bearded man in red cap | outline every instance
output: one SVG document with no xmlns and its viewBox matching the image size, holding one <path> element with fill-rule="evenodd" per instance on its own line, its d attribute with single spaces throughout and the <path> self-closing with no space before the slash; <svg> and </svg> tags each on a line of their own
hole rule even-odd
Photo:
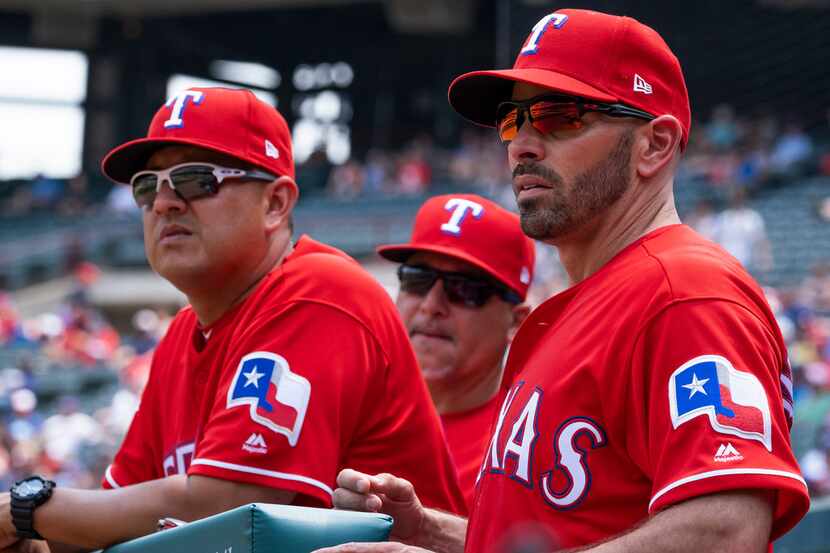
<svg viewBox="0 0 830 553">
<path fill-rule="evenodd" d="M 469 521 L 421 508 L 410 484 L 394 478 L 349 471 L 341 472 L 335 505 L 394 513 L 396 539 L 437 551 L 471 552 L 570 549 L 604 552 L 768 551 L 771 542 L 793 527 L 809 508 L 808 491 L 791 450 L 792 380 L 785 344 L 761 289 L 733 257 L 679 222 L 672 193 L 674 174 L 689 135 L 691 117 L 687 90 L 678 60 L 657 32 L 633 19 L 582 10 L 560 10 L 544 17 L 533 27 L 511 70 L 477 71 L 460 76 L 450 85 L 449 101 L 460 114 L 475 123 L 496 128 L 506 146 L 522 227 L 526 235 L 556 246 L 572 286 L 541 304 L 525 321 L 514 338 L 504 374 L 509 388 L 493 427 Z M 389 546 L 373 545 L 364 550 L 377 551 Z"/>
<path fill-rule="evenodd" d="M 280 114 L 246 90 L 195 88 L 179 93 L 158 110 L 145 137 L 115 148 L 102 162 L 103 173 L 117 183 L 128 183 L 142 212 L 146 253 L 152 268 L 186 294 L 190 304 L 177 315 L 155 352 L 150 377 L 137 414 L 103 482 L 104 490 L 72 490 L 35 475 L 20 482 L 0 498 L 0 549 L 26 537 L 25 548 L 47 550 L 40 538 L 94 549 L 150 533 L 162 516 L 193 520 L 251 502 L 329 506 L 337 473 L 348 465 L 372 472 L 390 469 L 415 482 L 427 505 L 452 512 L 465 512 L 452 461 L 407 336 L 391 300 L 379 284 L 346 254 L 305 237 L 292 241 L 292 212 L 298 196 L 288 127 Z"/>
<path fill-rule="evenodd" d="M 468 508 L 472 506 L 479 469 L 489 442 L 489 428 L 507 391 L 503 384 L 503 362 L 510 340 L 530 310 L 524 302 L 533 276 L 535 250 L 533 242 L 522 233 L 518 216 L 489 200 L 470 193 L 432 197 L 418 210 L 409 243 L 379 246 L 378 253 L 385 258 L 399 263 L 398 272 L 400 287 L 396 303 L 418 359 L 422 375 L 441 419 Z"/>
</svg>

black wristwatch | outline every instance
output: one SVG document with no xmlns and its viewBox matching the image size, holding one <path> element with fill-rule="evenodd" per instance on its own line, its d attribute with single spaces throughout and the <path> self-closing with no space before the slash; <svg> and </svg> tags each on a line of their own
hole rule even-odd
<svg viewBox="0 0 830 553">
<path fill-rule="evenodd" d="M 33 515 L 36 508 L 46 502 L 51 496 L 56 483 L 38 476 L 32 476 L 15 483 L 10 490 L 11 498 L 11 510 L 12 520 L 17 532 L 18 537 L 25 539 L 44 539 L 33 527 Z"/>
</svg>

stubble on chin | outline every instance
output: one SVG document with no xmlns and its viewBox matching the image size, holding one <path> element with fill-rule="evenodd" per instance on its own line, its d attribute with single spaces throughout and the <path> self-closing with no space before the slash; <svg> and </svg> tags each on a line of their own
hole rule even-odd
<svg viewBox="0 0 830 553">
<path fill-rule="evenodd" d="M 577 230 L 607 210 L 621 198 L 630 185 L 628 171 L 633 140 L 633 131 L 629 130 L 624 133 L 609 156 L 575 177 L 570 185 L 566 185 L 561 177 L 549 168 L 537 163 L 516 166 L 514 177 L 518 174 L 534 174 L 545 178 L 554 185 L 543 195 L 517 200 L 522 231 L 531 238 L 546 241 L 553 241 Z"/>
<path fill-rule="evenodd" d="M 571 225 L 570 220 L 561 192 L 550 188 L 545 196 L 526 199 L 518 201 L 521 229 L 528 237 L 538 240 L 552 239 L 558 237 Z"/>
</svg>

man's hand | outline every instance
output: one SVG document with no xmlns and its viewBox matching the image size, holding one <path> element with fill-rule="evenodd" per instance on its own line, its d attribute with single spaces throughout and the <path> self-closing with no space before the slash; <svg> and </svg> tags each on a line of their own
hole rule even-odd
<svg viewBox="0 0 830 553">
<path fill-rule="evenodd" d="M 350 469 L 343 469 L 337 477 L 338 488 L 333 492 L 333 506 L 338 509 L 386 513 L 394 518 L 394 522 L 391 537 L 403 541 L 412 541 L 421 530 L 426 513 L 411 483 L 404 479 L 385 473 L 373 476 Z M 372 549 L 377 553 L 381 550 Z M 344 549 L 341 553 L 347 553 Z"/>
<path fill-rule="evenodd" d="M 50 549 L 46 541 L 40 540 L 20 540 L 11 546 L 0 549 L 0 553 L 50 553 Z"/>
<path fill-rule="evenodd" d="M 327 553 L 421 553 L 429 551 L 440 553 L 463 553 L 467 524 L 466 519 L 454 515 L 423 507 L 411 483 L 404 479 L 385 473 L 373 476 L 350 469 L 343 469 L 337 477 L 338 486 L 333 495 L 334 508 L 373 512 L 381 512 L 392 516 L 395 521 L 389 538 L 408 544 L 390 542 L 376 543 L 353 543 L 323 550 Z"/>
<path fill-rule="evenodd" d="M 312 553 L 432 553 L 427 550 L 422 548 L 395 542 L 359 543 L 353 542 L 327 548 L 320 549 Z"/>
</svg>

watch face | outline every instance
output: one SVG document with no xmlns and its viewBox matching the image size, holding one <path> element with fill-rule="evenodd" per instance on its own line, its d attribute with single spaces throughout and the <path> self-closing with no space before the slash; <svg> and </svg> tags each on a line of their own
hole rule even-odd
<svg viewBox="0 0 830 553">
<path fill-rule="evenodd" d="M 43 482 L 38 479 L 31 479 L 22 482 L 17 488 L 16 491 L 20 496 L 27 497 L 31 497 L 35 495 L 39 492 L 44 488 Z"/>
</svg>

